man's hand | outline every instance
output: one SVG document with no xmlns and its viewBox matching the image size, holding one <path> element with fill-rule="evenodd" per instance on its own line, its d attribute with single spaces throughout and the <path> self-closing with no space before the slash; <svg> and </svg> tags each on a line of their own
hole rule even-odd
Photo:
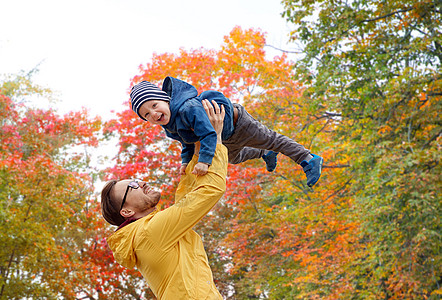
<svg viewBox="0 0 442 300">
<path fill-rule="evenodd" d="M 204 99 L 202 102 L 204 108 L 208 116 L 211 123 L 217 134 L 217 143 L 222 143 L 222 137 L 221 137 L 225 112 L 224 106 L 219 107 L 219 105 L 212 99 L 213 107 L 207 99 Z M 192 174 L 197 175 L 204 175 L 208 172 L 209 165 L 205 163 L 198 162 L 193 169 Z M 199 152 L 199 146 L 198 149 Z"/>
<path fill-rule="evenodd" d="M 222 143 L 221 133 L 222 133 L 224 117 L 225 117 L 225 110 L 223 105 L 222 104 L 220 109 L 219 105 L 215 102 L 217 101 L 212 100 L 213 106 L 212 106 L 208 100 L 204 99 L 202 102 L 204 108 L 208 116 L 211 123 L 217 134 L 217 143 Z"/>
</svg>

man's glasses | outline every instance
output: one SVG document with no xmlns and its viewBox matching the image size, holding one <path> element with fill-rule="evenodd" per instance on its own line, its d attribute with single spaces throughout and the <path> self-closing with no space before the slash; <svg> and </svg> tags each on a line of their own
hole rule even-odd
<svg viewBox="0 0 442 300">
<path fill-rule="evenodd" d="M 126 201 L 126 197 L 129 190 L 129 188 L 136 189 L 140 188 L 139 182 L 142 180 L 136 179 L 132 180 L 134 181 L 129 182 L 128 186 L 127 187 L 126 191 L 123 198 L 120 210 L 122 210 L 123 207 Z"/>
</svg>

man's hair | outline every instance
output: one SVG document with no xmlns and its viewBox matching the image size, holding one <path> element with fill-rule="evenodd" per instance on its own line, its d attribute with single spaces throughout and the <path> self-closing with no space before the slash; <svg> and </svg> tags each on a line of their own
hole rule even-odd
<svg viewBox="0 0 442 300">
<path fill-rule="evenodd" d="M 120 213 L 120 207 L 122 199 L 119 201 L 115 199 L 114 191 L 113 187 L 115 186 L 118 181 L 116 180 L 109 180 L 105 185 L 102 190 L 101 195 L 101 206 L 102 214 L 105 220 L 110 224 L 118 226 L 122 224 L 126 220 Z"/>
</svg>

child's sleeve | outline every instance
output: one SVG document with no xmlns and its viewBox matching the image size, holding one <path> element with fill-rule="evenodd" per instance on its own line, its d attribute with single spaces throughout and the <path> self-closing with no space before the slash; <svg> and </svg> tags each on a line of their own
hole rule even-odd
<svg viewBox="0 0 442 300">
<path fill-rule="evenodd" d="M 165 130 L 166 132 L 167 137 L 176 140 L 180 142 L 182 146 L 182 150 L 181 155 L 182 162 L 183 164 L 187 163 L 186 164 L 190 162 L 194 154 L 194 150 L 195 148 L 194 144 L 186 144 L 178 134 L 170 132 L 171 131 Z"/>
<path fill-rule="evenodd" d="M 194 154 L 195 146 L 195 144 L 190 144 L 182 143 L 182 150 L 181 155 L 182 163 L 185 164 L 189 163 L 191 160 Z"/>
<path fill-rule="evenodd" d="M 198 137 L 201 145 L 200 146 L 198 162 L 206 163 L 210 165 L 214 156 L 217 143 L 217 135 L 201 103 L 199 101 L 198 105 L 194 105 L 187 111 L 185 120 L 193 130 L 195 135 Z M 189 160 L 192 158 L 190 156 Z"/>
</svg>

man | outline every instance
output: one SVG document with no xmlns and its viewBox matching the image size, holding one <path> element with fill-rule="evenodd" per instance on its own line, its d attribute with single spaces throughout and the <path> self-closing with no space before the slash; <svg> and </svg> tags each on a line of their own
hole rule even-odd
<svg viewBox="0 0 442 300">
<path fill-rule="evenodd" d="M 195 155 L 187 168 L 186 174 L 181 177 L 175 196 L 175 204 L 162 211 L 158 211 L 156 207 L 160 199 L 160 193 L 151 188 L 146 182 L 133 180 L 109 181 L 102 190 L 101 199 L 103 217 L 111 224 L 119 226 L 118 230 L 109 237 L 107 241 L 114 254 L 116 261 L 122 265 L 129 268 L 137 267 L 158 299 L 168 299 L 172 300 L 187 299 L 223 299 L 214 284 L 211 271 L 201 238 L 192 228 L 209 212 L 225 192 L 227 168 L 227 149 L 222 143 L 221 136 L 225 111 L 214 102 L 214 108 L 208 101 L 204 99 L 204 107 L 217 134 L 217 145 L 214 159 L 206 175 L 198 176 L 190 173 L 198 159 Z"/>
</svg>

